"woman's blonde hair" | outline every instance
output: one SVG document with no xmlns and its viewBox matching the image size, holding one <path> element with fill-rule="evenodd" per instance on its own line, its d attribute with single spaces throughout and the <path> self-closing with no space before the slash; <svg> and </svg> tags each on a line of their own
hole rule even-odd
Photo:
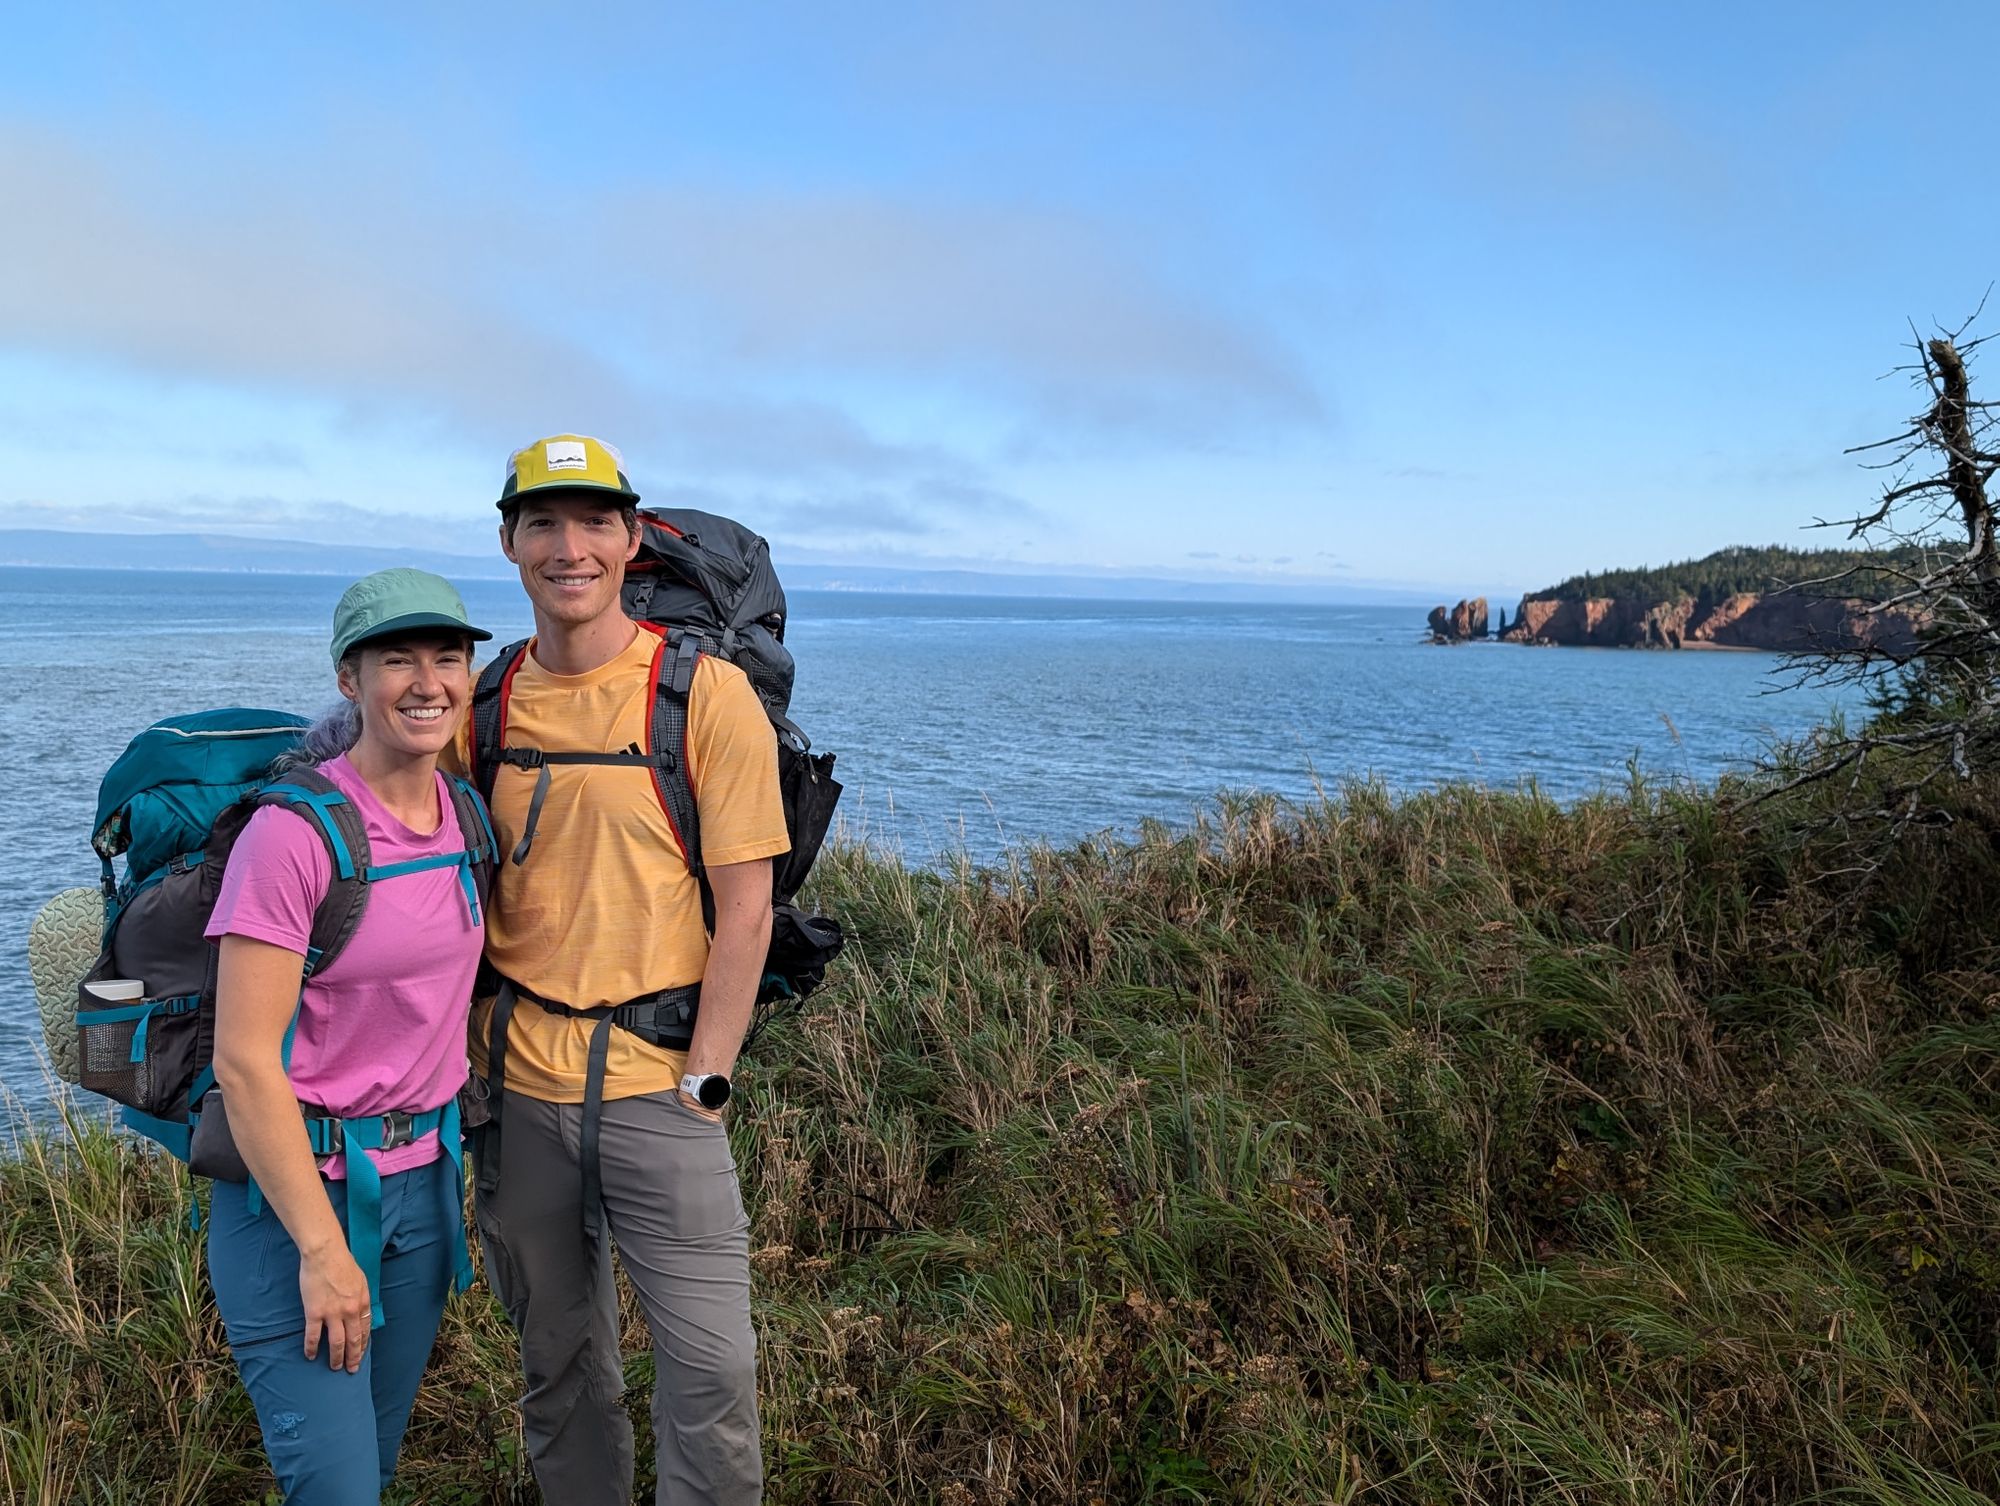
<svg viewBox="0 0 2000 1506">
<path fill-rule="evenodd" d="M 296 744 L 273 763 L 273 775 L 282 775 L 294 769 L 316 767 L 349 751 L 358 741 L 363 726 L 359 704 L 343 697 L 328 708 L 302 733 Z M 358 677 L 360 651 L 358 645 L 340 660 L 340 668 Z"/>
</svg>

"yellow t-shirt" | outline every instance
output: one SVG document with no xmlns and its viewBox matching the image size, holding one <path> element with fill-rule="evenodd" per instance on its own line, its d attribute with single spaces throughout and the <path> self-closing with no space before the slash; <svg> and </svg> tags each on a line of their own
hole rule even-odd
<svg viewBox="0 0 2000 1506">
<path fill-rule="evenodd" d="M 486 957 L 500 973 L 539 995 L 577 1007 L 594 1007 L 701 980 L 709 951 L 699 896 L 648 770 L 642 766 L 549 765 L 551 780 L 531 849 L 521 866 L 512 863 L 539 771 L 501 766 L 490 806 L 501 853 L 487 921 Z M 763 706 L 740 668 L 705 656 L 696 669 L 690 693 L 687 749 L 705 863 L 716 866 L 777 856 L 790 847 L 776 776 L 776 738 Z M 536 662 L 532 643 L 512 683 L 507 704 L 506 745 L 554 750 L 617 752 L 648 743 L 652 696 L 650 668 L 660 638 L 644 630 L 610 662 L 579 676 L 554 675 Z M 522 997 L 510 1019 L 505 1087 L 550 1102 L 582 1102 L 592 1020 L 555 1015 Z M 685 1053 L 650 1046 L 627 1031 L 613 1029 L 603 1089 L 606 1100 L 660 1091 L 679 1083 Z M 491 1000 L 480 1000 L 471 1014 L 470 1040 L 474 1071 L 484 1073 Z M 456 750 L 462 767 L 467 727 Z"/>
</svg>

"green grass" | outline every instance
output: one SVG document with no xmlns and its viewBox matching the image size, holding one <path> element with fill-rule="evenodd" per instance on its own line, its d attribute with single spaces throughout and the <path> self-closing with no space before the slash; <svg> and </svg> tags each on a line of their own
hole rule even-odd
<svg viewBox="0 0 2000 1506">
<path fill-rule="evenodd" d="M 1359 785 L 1305 810 L 1229 796 L 1197 831 L 1017 852 L 1002 867 L 914 871 L 846 847 L 821 859 L 816 897 L 855 937 L 831 984 L 761 1042 L 732 1128 L 752 1216 L 769 1497 L 774 1502 L 1980 1502 L 2000 1490 L 2000 789 L 1962 791 L 1951 827 L 1917 832 L 1872 873 L 1829 836 L 1813 791 L 1746 815 L 1724 797 L 1638 784 L 1577 805 L 1457 788 L 1401 800 Z M 258 1501 L 270 1482 L 206 1292 L 183 1176 L 92 1122 L 29 1131 L 0 1163 L 0 1477 L 13 1501 Z M 451 1307 L 391 1499 L 432 1503 L 533 1500 L 511 1404 L 518 1386 L 506 1327 L 481 1287 Z M 643 1440 L 651 1360 L 629 1309 L 631 1408 Z"/>
</svg>

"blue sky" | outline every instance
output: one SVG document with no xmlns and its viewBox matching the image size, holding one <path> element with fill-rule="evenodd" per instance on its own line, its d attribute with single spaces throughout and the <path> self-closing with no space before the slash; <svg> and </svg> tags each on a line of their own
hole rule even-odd
<svg viewBox="0 0 2000 1506">
<path fill-rule="evenodd" d="M 743 516 L 786 558 L 1435 586 L 1505 595 L 1586 568 L 1664 561 L 1739 542 L 1816 541 L 1803 525 L 1856 508 L 1875 485 L 1841 450 L 1894 432 L 1916 399 L 1892 369 L 1917 325 L 1958 324 L 1996 277 L 1990 102 L 1964 63 L 2000 49 L 2000 9 L 1989 5 L 1202 5 L 1158 4 L 709 7 L 309 6 L 39 7 L 12 19 L 0 103 L 0 503 L 11 526 L 218 530 L 485 551 L 506 450 L 542 434 L 579 428 L 619 444 L 642 493 Z"/>
</svg>

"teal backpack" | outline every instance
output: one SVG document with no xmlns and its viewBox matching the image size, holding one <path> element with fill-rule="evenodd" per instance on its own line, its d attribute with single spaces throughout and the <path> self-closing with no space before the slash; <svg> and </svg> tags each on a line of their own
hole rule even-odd
<svg viewBox="0 0 2000 1506">
<path fill-rule="evenodd" d="M 331 964 L 359 927 L 371 883 L 416 870 L 412 864 L 372 867 L 367 836 L 354 805 L 315 768 L 298 766 L 273 779 L 272 764 L 295 748 L 309 723 L 288 713 L 228 708 L 164 720 L 136 736 L 102 781 L 91 841 L 102 865 L 107 921 L 100 955 L 79 989 L 77 1018 L 81 1085 L 123 1104 L 126 1123 L 186 1160 L 203 1101 L 213 1084 L 215 949 L 203 936 L 235 840 L 258 808 L 279 803 L 300 812 L 326 843 L 334 877 L 315 915 L 305 967 L 308 977 Z M 466 850 L 422 863 L 424 867 L 456 865 L 471 913 L 478 917 L 490 886 L 495 842 L 482 803 L 463 779 L 449 782 Z M 137 1000 L 106 1001 L 91 988 L 108 980 L 129 980 L 143 985 Z"/>
<path fill-rule="evenodd" d="M 79 1084 L 121 1104 L 125 1124 L 167 1148 L 200 1175 L 249 1180 L 219 1111 L 205 1135 L 202 1116 L 214 1090 L 216 950 L 204 936 L 234 843 L 258 808 L 281 804 L 303 815 L 326 844 L 333 878 L 314 915 L 304 969 L 308 977 L 330 965 L 357 931 L 371 884 L 423 869 L 454 866 L 475 924 L 489 892 L 497 845 L 483 804 L 467 781 L 448 780 L 457 820 L 468 846 L 457 853 L 376 867 L 359 812 L 343 793 L 313 766 L 297 766 L 274 776 L 273 764 L 296 749 L 308 724 L 302 717 L 270 711 L 226 709 L 163 720 L 136 736 L 103 779 L 91 841 L 101 861 L 107 920 L 100 955 L 78 988 Z M 459 1107 L 455 1101 L 435 1109 L 342 1119 L 308 1111 L 305 1123 L 315 1156 L 348 1155 L 350 1244 L 369 1279 L 379 1325 L 379 1180 L 365 1151 L 404 1144 L 435 1131 L 455 1164 L 461 1158 Z M 107 999 L 92 986 L 115 980 L 139 986 L 137 999 Z M 289 1069 L 292 1031 L 286 1031 L 282 1058 Z M 460 1285 L 470 1276 L 461 1253 Z"/>
</svg>

